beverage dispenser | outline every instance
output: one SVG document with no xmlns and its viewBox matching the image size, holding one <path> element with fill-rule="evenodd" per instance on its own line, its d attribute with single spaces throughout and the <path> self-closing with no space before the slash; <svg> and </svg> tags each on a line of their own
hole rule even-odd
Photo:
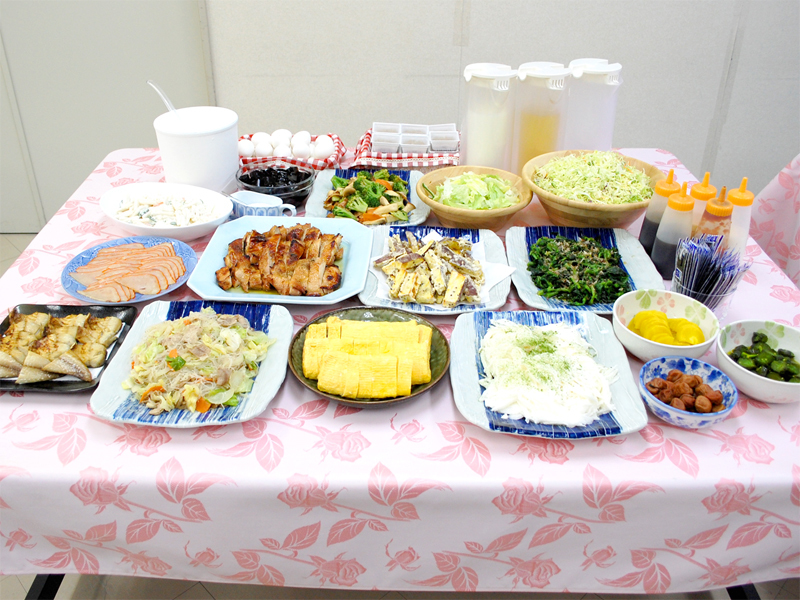
<svg viewBox="0 0 800 600">
<path fill-rule="evenodd" d="M 514 116 L 514 85 L 518 73 L 506 65 L 491 63 L 475 63 L 465 67 L 464 76 L 467 83 L 466 90 L 465 113 L 461 126 L 461 148 L 460 163 L 466 165 L 483 166 L 509 170 L 511 157 L 511 147 Z"/>
<path fill-rule="evenodd" d="M 568 84 L 567 122 L 562 149 L 611 150 L 618 92 L 622 81 L 620 77 L 621 67 L 619 63 L 610 64 L 604 59 L 577 59 L 570 62 L 571 77 Z"/>
<path fill-rule="evenodd" d="M 566 100 L 565 83 L 571 71 L 562 64 L 550 62 L 531 62 L 520 65 L 517 71 L 518 77 L 515 104 L 514 140 L 512 150 L 512 171 L 520 175 L 524 165 L 531 159 L 539 155 L 559 150 L 564 132 Z"/>
</svg>

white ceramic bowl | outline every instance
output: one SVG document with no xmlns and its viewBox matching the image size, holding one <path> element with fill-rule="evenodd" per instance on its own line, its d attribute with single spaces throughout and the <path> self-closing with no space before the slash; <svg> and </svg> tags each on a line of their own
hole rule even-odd
<svg viewBox="0 0 800 600">
<path fill-rule="evenodd" d="M 613 328 L 618 339 L 629 352 L 645 362 L 659 357 L 679 355 L 694 358 L 701 358 L 712 347 L 719 331 L 719 321 L 712 311 L 698 301 L 683 295 L 663 290 L 634 290 L 623 295 L 615 301 L 612 312 Z M 689 346 L 676 346 L 650 341 L 628 329 L 628 325 L 635 314 L 645 310 L 659 310 L 665 313 L 668 318 L 684 318 L 698 325 L 703 332 L 706 341 L 701 344 Z"/>
<path fill-rule="evenodd" d="M 754 399 L 771 403 L 790 403 L 800 401 L 800 384 L 776 381 L 756 374 L 736 364 L 727 354 L 739 345 L 751 346 L 753 333 L 760 332 L 768 335 L 768 343 L 775 349 L 782 348 L 794 352 L 796 359 L 800 354 L 800 332 L 797 328 L 768 321 L 750 320 L 744 320 L 731 323 L 722 328 L 716 345 L 718 366 L 732 379 L 741 392 Z"/>
<path fill-rule="evenodd" d="M 213 233 L 219 225 L 228 220 L 233 208 L 231 200 L 223 194 L 204 188 L 183 184 L 174 184 L 159 182 L 142 182 L 116 187 L 106 192 L 100 199 L 100 206 L 106 217 L 126 232 L 136 235 L 166 237 L 186 242 L 200 238 Z M 117 217 L 117 212 L 122 202 L 130 198 L 143 198 L 145 197 L 169 199 L 174 198 L 194 200 L 200 200 L 209 207 L 209 215 L 206 221 L 185 226 L 153 226 L 129 223 L 121 220 Z"/>
<path fill-rule="evenodd" d="M 738 392 L 736 387 L 728 376 L 719 369 L 707 363 L 694 359 L 676 356 L 670 356 L 654 359 L 646 363 L 640 371 L 639 378 L 637 383 L 641 396 L 653 414 L 672 425 L 688 429 L 699 429 L 714 425 L 726 419 L 738 401 Z M 715 413 L 698 413 L 677 409 L 663 402 L 654 396 L 646 389 L 645 384 L 654 378 L 659 377 L 666 379 L 669 371 L 677 369 L 689 375 L 697 375 L 703 378 L 703 382 L 713 388 L 722 392 L 725 409 Z"/>
</svg>

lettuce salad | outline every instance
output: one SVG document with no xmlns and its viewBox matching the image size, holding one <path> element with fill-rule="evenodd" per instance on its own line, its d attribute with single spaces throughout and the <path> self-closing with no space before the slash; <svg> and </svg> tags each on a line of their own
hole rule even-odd
<svg viewBox="0 0 800 600">
<path fill-rule="evenodd" d="M 569 155 L 552 159 L 534 173 L 533 182 L 543 190 L 566 199 L 607 204 L 620 204 L 641 202 L 651 198 L 653 193 L 649 175 L 627 164 L 623 156 L 615 152 L 596 151 L 580 155 Z"/>
<path fill-rule="evenodd" d="M 237 405 L 240 395 L 248 393 L 252 388 L 259 364 L 266 356 L 269 348 L 275 341 L 265 333 L 251 328 L 246 318 L 236 314 L 217 314 L 209 307 L 199 312 L 192 312 L 189 316 L 154 325 L 147 330 L 144 341 L 132 350 L 132 373 L 122 384 L 122 388 L 131 390 L 136 399 L 147 406 L 154 415 L 177 409 L 184 409 L 193 412 L 205 412 L 212 408 Z"/>
<path fill-rule="evenodd" d="M 435 201 L 451 207 L 482 210 L 504 208 L 517 204 L 521 200 L 520 196 L 508 181 L 494 175 L 479 175 L 472 172 L 467 172 L 456 177 L 446 179 L 432 196 Z"/>
</svg>

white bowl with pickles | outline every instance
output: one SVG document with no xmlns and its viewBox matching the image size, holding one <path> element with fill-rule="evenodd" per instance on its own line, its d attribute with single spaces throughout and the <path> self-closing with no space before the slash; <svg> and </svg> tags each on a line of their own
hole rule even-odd
<svg viewBox="0 0 800 600">
<path fill-rule="evenodd" d="M 763 320 L 742 320 L 727 324 L 721 331 L 716 345 L 718 366 L 729 376 L 741 392 L 754 399 L 770 403 L 790 403 L 800 401 L 800 382 L 790 380 L 798 378 L 793 371 L 800 369 L 797 359 L 800 355 L 800 330 L 790 326 Z"/>
</svg>

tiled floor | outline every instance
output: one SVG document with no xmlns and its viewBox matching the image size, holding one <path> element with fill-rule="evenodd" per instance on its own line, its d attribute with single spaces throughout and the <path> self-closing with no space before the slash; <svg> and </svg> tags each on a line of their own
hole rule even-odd
<svg viewBox="0 0 800 600">
<path fill-rule="evenodd" d="M 118 576 L 88 576 L 66 575 L 56 599 L 93 600 L 229 600 L 252 599 L 287 600 L 445 600 L 456 600 L 460 595 L 450 592 L 402 592 L 335 590 L 323 590 L 311 588 L 273 588 L 249 585 L 212 583 Z M 523 593 L 478 593 L 469 595 L 470 600 L 580 600 L 642 600 L 646 595 Z M 4 273 L 33 239 L 36 234 L 0 234 L 0 274 Z M 800 579 L 795 578 L 756 585 L 762 600 L 800 600 Z M 34 579 L 33 575 L 10 575 L 0 578 L 0 600 L 23 600 Z M 662 596 L 666 600 L 728 600 L 728 594 L 723 590 L 686 594 L 670 594 Z"/>
</svg>

